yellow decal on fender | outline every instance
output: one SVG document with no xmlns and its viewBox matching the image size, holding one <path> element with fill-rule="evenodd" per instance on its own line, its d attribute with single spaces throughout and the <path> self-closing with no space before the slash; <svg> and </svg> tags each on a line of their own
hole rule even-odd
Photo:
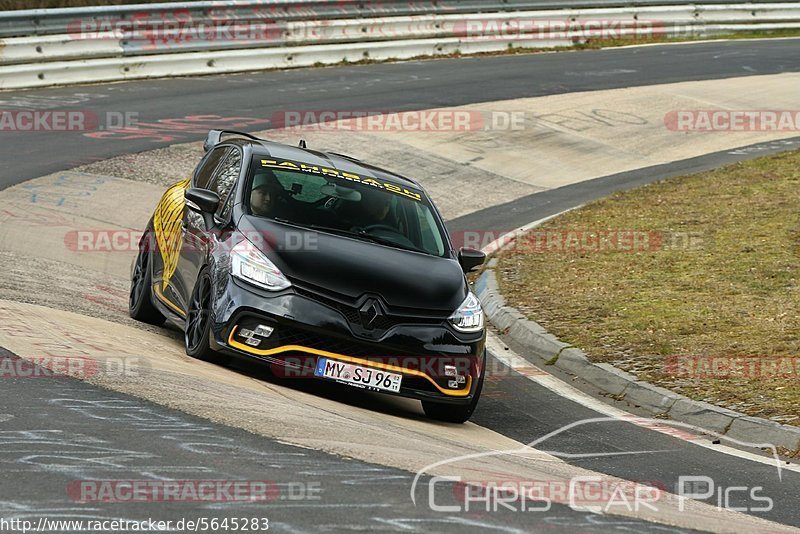
<svg viewBox="0 0 800 534">
<path fill-rule="evenodd" d="M 181 247 L 181 228 L 185 203 L 184 194 L 190 183 L 189 178 L 171 185 L 164 194 L 156 208 L 153 220 L 156 239 L 163 262 L 164 267 L 162 288 L 167 289 L 170 280 L 176 271 Z"/>
</svg>

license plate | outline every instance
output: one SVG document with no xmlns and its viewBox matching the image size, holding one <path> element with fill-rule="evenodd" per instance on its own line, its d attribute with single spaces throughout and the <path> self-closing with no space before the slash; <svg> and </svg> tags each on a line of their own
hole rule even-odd
<svg viewBox="0 0 800 534">
<path fill-rule="evenodd" d="M 356 386 L 384 391 L 399 392 L 403 375 L 380 370 L 354 365 L 324 358 L 320 358 L 315 369 L 315 376 L 332 379 Z"/>
</svg>

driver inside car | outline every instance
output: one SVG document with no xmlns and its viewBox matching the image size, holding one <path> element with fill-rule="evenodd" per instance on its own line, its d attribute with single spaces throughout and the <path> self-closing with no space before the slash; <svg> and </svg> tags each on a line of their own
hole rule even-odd
<svg viewBox="0 0 800 534">
<path fill-rule="evenodd" d="M 339 213 L 349 222 L 348 226 L 354 231 L 359 231 L 374 225 L 395 226 L 390 216 L 391 208 L 391 196 L 387 193 L 375 190 L 365 189 L 361 189 L 361 199 L 356 202 L 348 202 L 346 209 Z"/>
<path fill-rule="evenodd" d="M 268 217 L 280 217 L 279 211 L 281 210 L 280 199 L 283 189 L 276 179 L 273 175 L 265 175 L 261 177 L 259 185 L 256 185 L 251 192 L 250 203 L 251 210 L 254 215 Z"/>
</svg>

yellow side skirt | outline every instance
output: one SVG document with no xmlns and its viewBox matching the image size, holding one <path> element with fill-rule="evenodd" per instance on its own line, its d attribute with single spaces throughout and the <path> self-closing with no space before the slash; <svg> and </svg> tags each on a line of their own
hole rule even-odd
<svg viewBox="0 0 800 534">
<path fill-rule="evenodd" d="M 166 305 L 172 309 L 181 316 L 186 317 L 186 313 L 178 306 L 165 297 L 160 287 L 156 283 L 153 287 L 158 298 Z"/>
</svg>

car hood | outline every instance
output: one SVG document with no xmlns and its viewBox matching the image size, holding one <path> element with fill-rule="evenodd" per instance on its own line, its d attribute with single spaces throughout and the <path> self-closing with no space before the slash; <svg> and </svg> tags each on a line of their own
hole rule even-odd
<svg viewBox="0 0 800 534">
<path fill-rule="evenodd" d="M 264 236 L 264 239 L 250 239 L 290 280 L 299 285 L 314 286 L 355 300 L 365 294 L 379 295 L 391 307 L 413 308 L 420 311 L 453 312 L 467 296 L 467 287 L 462 269 L 456 260 L 407 251 L 352 238 L 315 231 L 256 217 L 245 215 L 239 220 L 239 230 L 247 236 Z"/>
</svg>

